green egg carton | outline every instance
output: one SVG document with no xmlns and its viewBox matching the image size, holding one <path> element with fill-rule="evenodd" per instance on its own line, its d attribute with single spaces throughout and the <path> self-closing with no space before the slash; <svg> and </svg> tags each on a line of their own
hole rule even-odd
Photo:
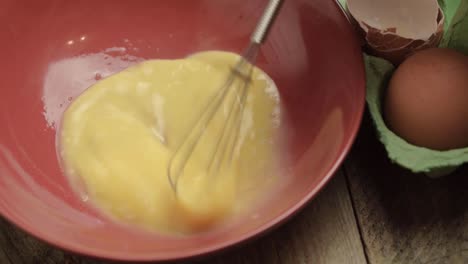
<svg viewBox="0 0 468 264">
<path fill-rule="evenodd" d="M 468 162 L 468 148 L 457 149 L 445 151 L 438 151 L 416 146 L 409 143 L 392 132 L 385 124 L 382 113 L 382 103 L 385 90 L 394 70 L 393 65 L 389 62 L 380 58 L 370 56 L 365 54 L 364 58 L 366 69 L 366 84 L 367 90 L 366 99 L 370 113 L 378 133 L 379 139 L 384 145 L 390 159 L 395 163 L 416 173 L 424 173 L 430 177 L 434 178 L 443 176 L 449 174 L 463 164 Z"/>
<path fill-rule="evenodd" d="M 380 140 L 384 145 L 390 159 L 395 163 L 415 173 L 424 173 L 432 178 L 444 176 L 449 174 L 465 163 L 468 163 L 468 148 L 455 149 L 444 151 L 438 151 L 416 146 L 409 143 L 392 132 L 385 124 L 382 113 L 382 103 L 385 90 L 390 79 L 394 71 L 394 66 L 389 62 L 383 59 L 364 54 L 364 58 L 366 70 L 366 81 L 367 91 L 366 100 Z M 468 55 L 468 0 L 439 0 L 439 4 L 445 15 L 444 34 L 439 47 L 450 48 Z"/>
<path fill-rule="evenodd" d="M 391 161 L 415 173 L 423 173 L 432 178 L 442 177 L 449 174 L 465 163 L 468 163 L 468 148 L 456 149 L 444 151 L 433 150 L 413 145 L 398 136 L 394 133 L 386 126 L 382 113 L 382 103 L 385 90 L 395 68 L 390 62 L 380 58 L 371 56 L 363 53 L 366 70 L 366 84 L 367 90 L 366 99 L 368 107 L 380 140 L 384 146 Z M 439 47 L 450 48 L 468 55 L 468 0 L 438 0 L 440 6 L 445 16 L 443 37 L 440 43 Z M 338 0 L 338 1 L 346 11 L 346 0 Z"/>
</svg>

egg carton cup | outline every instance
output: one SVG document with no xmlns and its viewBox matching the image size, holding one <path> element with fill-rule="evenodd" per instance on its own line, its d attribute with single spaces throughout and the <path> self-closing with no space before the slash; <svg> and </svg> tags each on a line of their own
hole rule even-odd
<svg viewBox="0 0 468 264">
<path fill-rule="evenodd" d="M 377 132 L 379 139 L 383 144 L 391 161 L 415 173 L 423 173 L 432 178 L 436 178 L 450 174 L 464 163 L 468 163 L 468 148 L 455 149 L 444 151 L 439 151 L 413 145 L 398 136 L 387 127 L 384 120 L 382 112 L 382 105 L 383 99 L 387 85 L 395 69 L 391 63 L 383 59 L 364 54 L 364 58 L 366 70 L 366 85 L 367 89 L 366 98 L 367 104 Z"/>
</svg>

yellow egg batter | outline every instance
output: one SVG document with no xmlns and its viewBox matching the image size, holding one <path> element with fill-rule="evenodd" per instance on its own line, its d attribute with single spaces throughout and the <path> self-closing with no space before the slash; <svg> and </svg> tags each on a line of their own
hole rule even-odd
<svg viewBox="0 0 468 264">
<path fill-rule="evenodd" d="M 178 183 L 177 197 L 171 188 L 167 175 L 168 160 L 207 101 L 225 80 L 231 66 L 238 60 L 239 56 L 228 52 L 211 51 L 196 54 L 184 59 L 146 61 L 100 81 L 88 89 L 72 103 L 65 113 L 62 121 L 59 145 L 64 167 L 72 182 L 83 195 L 113 218 L 151 230 L 167 233 L 189 233 L 213 228 L 228 218 L 248 211 L 270 188 L 276 180 L 274 149 L 273 141 L 279 120 L 279 98 L 273 81 L 259 69 L 255 67 L 244 111 L 244 115 L 239 131 L 239 140 L 234 149 L 234 158 L 230 166 L 223 166 L 215 176 L 206 173 L 206 162 L 211 149 L 218 138 L 215 134 L 224 122 L 227 112 L 224 104 L 207 131 L 199 150 L 194 153 L 193 160 L 185 169 Z"/>
</svg>

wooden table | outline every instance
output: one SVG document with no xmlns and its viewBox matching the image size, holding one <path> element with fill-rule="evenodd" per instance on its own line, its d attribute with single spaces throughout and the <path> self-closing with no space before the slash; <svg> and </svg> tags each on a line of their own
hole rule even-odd
<svg viewBox="0 0 468 264">
<path fill-rule="evenodd" d="M 432 180 L 422 175 L 414 175 L 390 163 L 381 145 L 377 140 L 367 113 L 357 140 L 345 163 L 325 189 L 298 215 L 286 224 L 261 238 L 242 246 L 197 262 L 203 264 L 250 264 L 257 263 L 278 264 L 362 263 L 468 263 L 468 168 L 462 168 L 450 176 L 440 179 Z M 87 264 L 107 263 L 67 253 L 45 244 L 27 235 L 4 220 L 0 220 L 0 264 L 42 263 L 48 264 L 59 263 L 76 263 Z"/>
</svg>

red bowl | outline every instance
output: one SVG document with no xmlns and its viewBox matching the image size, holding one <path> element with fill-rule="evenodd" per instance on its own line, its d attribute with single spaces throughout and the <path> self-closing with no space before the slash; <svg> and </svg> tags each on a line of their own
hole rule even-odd
<svg viewBox="0 0 468 264">
<path fill-rule="evenodd" d="M 266 4 L 265 0 L 236 1 L 232 0 L 170 0 L 153 1 L 97 0 L 71 1 L 49 0 L 0 0 L 0 56 L 1 60 L 0 121 L 3 127 L 0 132 L 0 212 L 8 220 L 35 236 L 64 249 L 97 257 L 124 260 L 168 260 L 190 257 L 215 251 L 251 238 L 277 225 L 293 214 L 314 197 L 334 173 L 352 144 L 362 117 L 365 93 L 364 69 L 359 45 L 346 18 L 334 0 L 287 0 L 262 50 L 257 64 L 277 82 L 289 122 L 288 151 L 293 160 L 288 181 L 268 205 L 258 209 L 255 219 L 246 219 L 237 225 L 217 231 L 181 238 L 165 237 L 133 230 L 114 223 L 96 212 L 74 194 L 59 167 L 55 147 L 56 127 L 69 101 L 100 78 L 120 70 L 143 59 L 158 58 L 179 58 L 198 51 L 215 49 L 240 52 L 248 40 L 249 34 Z"/>
</svg>

